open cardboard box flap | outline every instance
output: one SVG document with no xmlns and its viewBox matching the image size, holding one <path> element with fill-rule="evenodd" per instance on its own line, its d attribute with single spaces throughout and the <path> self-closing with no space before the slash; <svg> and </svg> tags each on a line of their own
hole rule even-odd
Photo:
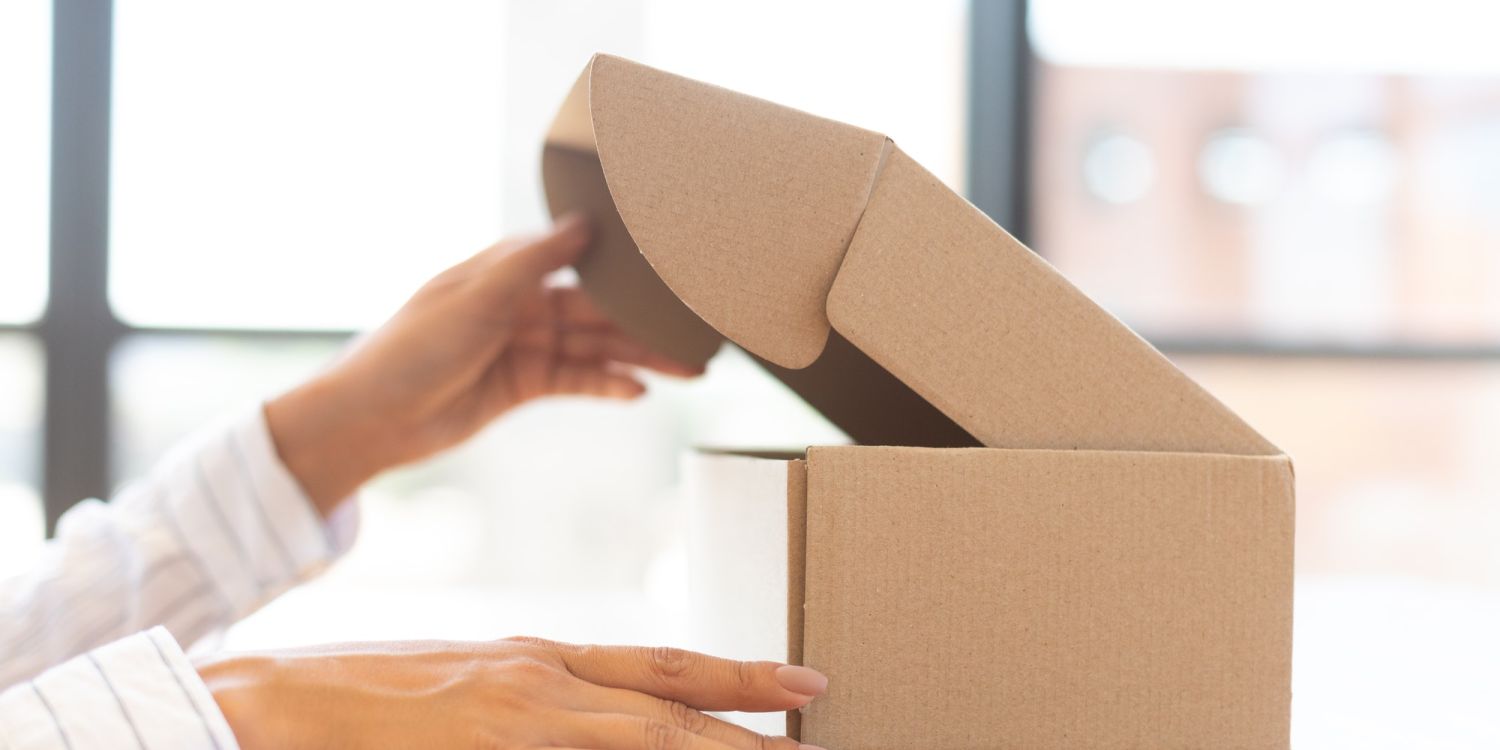
<svg viewBox="0 0 1500 750">
<path fill-rule="evenodd" d="M 685 460 L 693 527 L 694 607 L 715 652 L 739 658 L 787 658 L 837 675 L 827 695 L 787 721 L 790 735 L 839 747 L 1030 747 L 1286 747 L 1289 718 L 1294 499 L 1289 459 L 1021 244 L 912 160 L 886 137 L 601 54 L 575 84 L 548 136 L 543 169 L 551 211 L 587 210 L 595 222 L 595 246 L 578 265 L 581 282 L 605 313 L 649 345 L 687 362 L 705 362 L 728 337 L 863 446 L 813 447 L 799 461 L 697 453 Z"/>
<path fill-rule="evenodd" d="M 648 344 L 683 361 L 706 362 L 723 335 L 741 345 L 855 440 L 867 444 L 1172 451 L 1271 456 L 1280 452 L 1146 343 L 881 135 L 603 54 L 594 57 L 566 99 L 549 133 L 543 161 L 545 189 L 554 215 L 581 208 L 595 218 L 596 246 L 578 266 L 581 283 L 609 316 Z"/>
</svg>

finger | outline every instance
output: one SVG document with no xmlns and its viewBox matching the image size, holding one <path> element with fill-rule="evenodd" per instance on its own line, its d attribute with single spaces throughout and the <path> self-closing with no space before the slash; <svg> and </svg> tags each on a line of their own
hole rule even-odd
<svg viewBox="0 0 1500 750">
<path fill-rule="evenodd" d="M 545 290 L 545 295 L 539 295 L 534 304 L 524 306 L 517 318 L 519 341 L 538 346 L 550 345 L 555 339 L 554 330 L 588 334 L 572 344 L 574 348 L 566 354 L 575 358 L 591 358 L 612 359 L 625 363 L 650 369 L 666 375 L 689 377 L 700 375 L 705 371 L 704 363 L 684 363 L 658 353 L 621 329 L 611 320 L 602 314 L 583 291 L 575 287 L 554 287 Z M 618 350 L 617 355 L 602 351 L 601 342 L 607 342 L 610 347 Z M 592 351 L 579 351 L 590 346 Z"/>
<path fill-rule="evenodd" d="M 478 388 L 480 411 L 486 421 L 501 413 L 522 403 L 546 396 L 586 396 L 622 400 L 636 399 L 646 391 L 646 386 L 626 372 L 621 372 L 602 362 L 559 361 L 552 354 L 519 350 L 511 353 L 502 363 L 498 363 L 486 373 Z"/>
<path fill-rule="evenodd" d="M 596 713 L 619 713 L 640 716 L 670 725 L 741 750 L 799 750 L 799 742 L 783 737 L 769 737 L 709 715 L 678 701 L 671 701 L 630 690 L 603 687 L 583 681 L 573 708 Z"/>
<path fill-rule="evenodd" d="M 689 366 L 655 352 L 628 335 L 615 331 L 553 329 L 546 326 L 527 326 L 517 331 L 513 344 L 518 348 L 535 350 L 539 352 L 557 352 L 562 358 L 577 361 L 608 361 L 652 370 L 666 375 L 689 377 L 702 374 L 702 368 Z"/>
<path fill-rule="evenodd" d="M 549 322 L 570 328 L 595 328 L 605 330 L 615 330 L 616 326 L 613 320 L 602 313 L 582 290 L 576 287 L 566 286 L 562 287 L 549 287 L 539 290 L 538 304 L 518 311 L 517 319 L 524 323 L 536 323 Z"/>
<path fill-rule="evenodd" d="M 613 325 L 612 321 L 600 311 L 590 297 L 579 287 L 564 286 L 551 288 L 548 293 L 553 297 L 554 307 L 559 317 L 564 323 L 572 325 Z"/>
<path fill-rule="evenodd" d="M 646 389 L 642 383 L 629 375 L 615 371 L 601 363 L 577 363 L 564 361 L 556 364 L 552 371 L 551 382 L 544 395 L 575 395 L 617 399 L 633 399 L 643 394 Z"/>
<path fill-rule="evenodd" d="M 567 667 L 575 676 L 601 686 L 627 689 L 685 703 L 701 710 L 776 711 L 802 707 L 826 690 L 827 678 L 809 668 L 789 666 L 767 661 L 745 662 L 722 659 L 680 649 L 558 644 L 558 652 Z"/>
<path fill-rule="evenodd" d="M 605 714 L 578 712 L 567 717 L 558 737 L 563 743 L 602 750 L 735 750 L 732 746 L 669 724 L 640 716 L 624 714 Z"/>
<path fill-rule="evenodd" d="M 563 354 L 574 359 L 604 359 L 628 365 L 646 368 L 663 374 L 681 377 L 692 377 L 704 373 L 704 367 L 685 364 L 656 352 L 624 332 L 565 331 L 558 343 Z"/>
<path fill-rule="evenodd" d="M 559 220 L 551 230 L 535 238 L 521 242 L 500 255 L 497 261 L 486 268 L 485 272 L 494 288 L 499 291 L 512 291 L 530 288 L 538 284 L 544 275 L 575 262 L 582 254 L 591 238 L 587 220 L 581 214 L 571 214 Z"/>
</svg>

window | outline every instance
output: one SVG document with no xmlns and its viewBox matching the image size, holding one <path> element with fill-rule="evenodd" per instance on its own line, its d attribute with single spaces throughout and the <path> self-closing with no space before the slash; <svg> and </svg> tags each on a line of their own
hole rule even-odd
<svg viewBox="0 0 1500 750">
<path fill-rule="evenodd" d="M 1145 332 L 1160 338 L 1221 338 L 1291 345 L 1330 343 L 1345 346 L 1493 346 L 1500 342 L 1500 223 L 1495 222 L 1500 168 L 1500 58 L 1480 30 L 1495 20 L 1493 9 L 1467 7 L 1451 14 L 1423 4 L 1360 8 L 1356 27 L 1339 4 L 1245 3 L 1211 6 L 1184 2 L 1155 2 L 1149 9 L 1049 0 L 1035 3 L 1030 26 L 1038 49 L 1035 170 L 1038 201 L 1033 238 L 1053 262 L 1092 295 Z"/>
<path fill-rule="evenodd" d="M 417 282 L 513 228 L 535 225 L 539 218 L 534 151 L 558 98 L 595 48 L 615 50 L 687 74 L 769 94 L 814 111 L 891 130 L 916 155 L 955 183 L 961 180 L 963 95 L 963 3 L 884 14 L 855 13 L 858 3 L 820 5 L 814 18 L 791 29 L 764 6 L 659 1 L 622 11 L 597 2 L 590 9 L 600 16 L 624 16 L 599 38 L 570 43 L 558 34 L 541 47 L 528 40 L 559 28 L 576 12 L 472 0 L 435 3 L 297 3 L 215 4 L 121 0 L 116 11 L 110 298 L 121 319 L 139 326 L 348 329 L 377 323 Z M 913 36 L 931 53 L 911 60 L 881 52 L 901 35 Z M 848 40 L 833 42 L 820 30 L 835 22 L 847 26 Z M 771 38 L 791 53 L 764 60 L 759 48 Z M 342 282 L 351 268 L 359 269 L 359 284 Z"/>
<path fill-rule="evenodd" d="M 494 240 L 502 230 L 504 99 L 504 4 L 475 0 L 431 3 L 295 2 L 219 3 L 119 0 L 116 9 L 110 248 L 112 305 L 123 320 L 136 325 L 177 327 L 352 329 L 377 323 L 423 279 Z"/>
<path fill-rule="evenodd" d="M 21 569 L 41 546 L 43 538 L 43 515 L 38 489 L 38 450 L 40 445 L 41 360 L 37 347 L 29 337 L 11 333 L 0 333 L 0 390 L 5 396 L 0 402 L 0 578 Z"/>
<path fill-rule="evenodd" d="M 51 52 L 49 4 L 41 0 L 22 0 L 0 4 L 0 110 L 6 114 L 0 118 L 0 395 L 0 496 L 0 577 L 23 566 L 42 544 L 43 517 L 39 487 L 40 416 L 42 397 L 42 360 L 34 339 L 23 329 L 40 317 L 47 299 L 47 269 Z"/>
<path fill-rule="evenodd" d="M 1500 489 L 1490 456 L 1500 424 L 1500 307 L 1500 224 L 1495 221 L 1500 182 L 1500 58 L 1483 30 L 1494 26 L 1495 9 L 1468 4 L 1202 3 L 1168 0 L 1129 4 L 1034 0 L 1028 21 L 1033 50 L 1031 244 L 1093 297 L 1163 347 L 1177 363 L 1296 459 L 1298 472 L 1297 595 L 1292 744 L 1297 747 L 1488 747 L 1500 740 L 1500 727 L 1479 720 L 1496 694 L 1500 652 L 1489 633 L 1500 631 Z"/>
<path fill-rule="evenodd" d="M 115 316 L 128 327 L 109 356 L 110 481 L 116 484 L 144 472 L 169 445 L 228 410 L 285 388 L 321 366 L 352 331 L 378 323 L 429 275 L 502 236 L 543 225 L 538 150 L 557 105 L 594 51 L 612 52 L 887 132 L 952 185 L 963 183 L 967 3 L 887 4 L 870 14 L 868 2 L 712 4 L 667 0 L 559 4 L 454 0 L 432 3 L 204 3 L 115 0 L 108 295 Z M 512 415 L 465 447 L 426 465 L 393 473 L 367 489 L 361 538 L 350 556 L 317 584 L 280 600 L 230 633 L 230 645 L 252 647 L 336 639 L 392 637 L 494 637 L 523 631 L 581 640 L 660 642 L 673 639 L 683 593 L 673 487 L 678 453 L 692 443 L 808 444 L 843 440 L 838 432 L 737 351 L 725 350 L 700 382 L 653 381 L 649 398 L 623 407 L 576 400 L 539 404 Z M 775 22 L 793 12 L 808 18 L 801 26 Z"/>
<path fill-rule="evenodd" d="M 890 135 L 904 150 L 950 185 L 961 186 L 964 180 L 968 47 L 968 3 L 958 0 L 916 3 L 849 0 L 814 3 L 780 0 L 762 3 L 704 3 L 691 0 L 653 0 L 645 5 L 640 59 L 649 64 Z"/>
<path fill-rule="evenodd" d="M 556 106 L 593 51 L 612 52 L 887 133 L 948 184 L 986 186 L 972 193 L 1092 296 L 1142 332 L 1298 461 L 1299 511 L 1294 737 L 1297 747 L 1494 747 L 1497 730 L 1473 721 L 1494 703 L 1500 622 L 1500 488 L 1490 459 L 1500 419 L 1500 59 L 1488 39 L 1497 11 L 1456 0 L 1358 7 L 1341 3 L 1033 0 L 1029 8 L 965 0 L 709 3 L 675 0 L 198 3 L 187 0 L 114 0 L 112 17 L 93 5 L 12 0 L 0 11 L 0 406 L 0 576 L 40 548 L 44 515 L 78 498 L 44 481 L 65 465 L 99 493 L 142 472 L 186 433 L 307 377 L 359 330 L 377 323 L 433 272 L 501 236 L 542 225 L 538 147 Z M 255 647 L 361 638 L 493 637 L 526 632 L 579 641 L 680 641 L 683 566 L 674 494 L 677 453 L 690 444 L 796 445 L 840 441 L 837 431 L 731 348 L 697 382 L 653 381 L 650 397 L 626 406 L 567 399 L 522 409 L 449 456 L 384 477 L 368 489 L 360 543 L 327 577 L 280 600 L 230 632 L 230 646 Z M 108 201 L 94 204 L 63 188 L 53 206 L 49 153 L 108 181 Z M 80 220 L 106 228 L 90 245 L 47 236 Z M 82 163 L 89 137 L 109 120 L 106 161 Z M 108 86 L 51 62 L 64 57 L 102 66 Z M 85 424 L 65 423 L 48 402 L 90 405 Z M 42 444 L 43 436 L 109 436 L 105 445 Z M 48 389 L 59 362 L 89 376 Z M 53 98 L 87 122 L 50 123 Z M 1009 185 L 1014 206 L 991 200 L 994 183 Z"/>
<path fill-rule="evenodd" d="M 51 52 L 49 5 L 42 0 L 20 0 L 0 5 L 0 104 L 6 116 L 0 118 L 0 205 L 5 207 L 0 213 L 0 324 L 28 323 L 39 317 L 46 302 L 46 253 L 48 230 L 49 145 Z"/>
</svg>

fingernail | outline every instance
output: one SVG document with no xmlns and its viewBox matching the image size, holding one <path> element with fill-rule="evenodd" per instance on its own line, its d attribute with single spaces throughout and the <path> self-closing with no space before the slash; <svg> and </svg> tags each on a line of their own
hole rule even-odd
<svg viewBox="0 0 1500 750">
<path fill-rule="evenodd" d="M 824 693 L 828 684 L 828 678 L 819 672 L 808 667 L 793 665 L 784 665 L 775 670 L 776 679 L 786 690 L 808 696 L 818 696 Z"/>
<path fill-rule="evenodd" d="M 799 750 L 826 750 L 819 746 L 804 743 L 799 745 Z"/>
</svg>

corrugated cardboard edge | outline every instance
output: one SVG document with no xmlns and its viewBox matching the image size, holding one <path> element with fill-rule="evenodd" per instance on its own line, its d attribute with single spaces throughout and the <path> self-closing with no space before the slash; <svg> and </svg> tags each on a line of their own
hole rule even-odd
<svg viewBox="0 0 1500 750">
<path fill-rule="evenodd" d="M 787 631 L 788 637 L 787 664 L 803 665 L 804 610 L 806 583 L 807 460 L 803 459 L 787 461 L 788 575 Z M 795 739 L 800 738 L 802 714 L 798 709 L 787 712 L 786 736 Z"/>
</svg>

